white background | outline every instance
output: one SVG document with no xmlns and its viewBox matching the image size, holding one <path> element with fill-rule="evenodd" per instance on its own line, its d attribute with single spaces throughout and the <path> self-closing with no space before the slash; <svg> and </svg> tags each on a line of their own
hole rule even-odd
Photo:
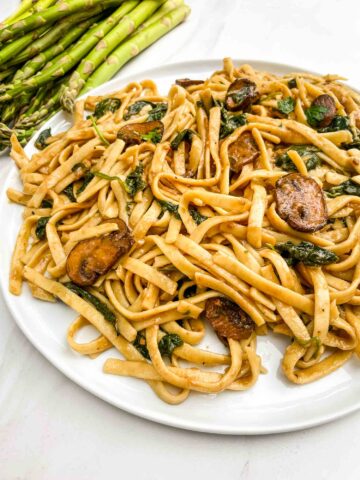
<svg viewBox="0 0 360 480">
<path fill-rule="evenodd" d="M 359 446 L 360 434 L 360 412 L 331 424 L 300 432 L 263 437 L 228 437 L 187 432 L 158 425 L 122 412 L 87 393 L 62 375 L 39 354 L 20 332 L 0 298 L 0 480 L 88 480 L 115 477 L 140 480 L 175 480 L 189 478 L 258 480 L 337 479 L 355 480 L 360 478 Z M 360 1 L 354 0 L 187 0 L 193 10 L 187 22 L 168 35 L 124 68 L 122 72 L 129 73 L 177 61 L 228 56 L 287 63 L 324 73 L 339 73 L 349 78 L 351 84 L 360 87 Z M 18 1 L 0 0 L 0 20 L 14 8 Z M 8 161 L 0 157 L 0 183 L 9 166 Z"/>
</svg>

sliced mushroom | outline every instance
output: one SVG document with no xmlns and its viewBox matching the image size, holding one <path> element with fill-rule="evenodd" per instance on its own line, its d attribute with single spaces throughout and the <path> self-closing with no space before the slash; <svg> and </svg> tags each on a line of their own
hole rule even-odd
<svg viewBox="0 0 360 480">
<path fill-rule="evenodd" d="M 80 286 L 89 286 L 94 284 L 99 276 L 107 273 L 123 255 L 127 253 L 133 245 L 134 241 L 130 232 L 125 223 L 119 219 L 109 219 L 103 223 L 116 223 L 119 229 L 110 233 L 96 237 L 80 241 L 69 253 L 66 264 L 67 274 L 73 282 Z"/>
<path fill-rule="evenodd" d="M 222 342 L 223 341 L 226 345 L 228 337 L 229 338 L 239 341 L 248 338 L 255 329 L 255 324 L 251 318 L 236 304 L 227 298 L 221 297 L 215 297 L 207 300 L 205 304 L 205 318 L 211 325 Z"/>
<path fill-rule="evenodd" d="M 314 232 L 319 230 L 326 225 L 328 217 L 326 202 L 322 190 L 316 181 L 310 177 L 302 175 L 298 173 L 291 173 L 281 178 L 276 182 L 275 197 L 277 211 L 280 217 L 287 222 L 289 226 L 298 231 L 305 232 Z"/>
<path fill-rule="evenodd" d="M 336 105 L 334 99 L 330 95 L 326 94 L 322 94 L 315 98 L 313 102 L 312 101 L 312 106 L 325 107 L 326 111 L 322 120 L 318 124 L 319 127 L 322 128 L 329 126 L 336 115 Z"/>
<path fill-rule="evenodd" d="M 240 135 L 235 142 L 234 142 L 229 146 L 228 153 L 230 164 L 230 169 L 234 172 L 238 173 L 242 170 L 243 166 L 256 160 L 260 153 L 257 145 L 251 133 L 246 131 Z"/>
<path fill-rule="evenodd" d="M 184 88 L 187 88 L 191 86 L 203 84 L 205 82 L 202 80 L 193 80 L 188 78 L 185 78 L 181 79 L 176 79 L 176 85 L 178 85 Z"/>
<path fill-rule="evenodd" d="M 160 121 L 151 121 L 149 122 L 128 124 L 122 127 L 118 132 L 118 138 L 122 140 L 126 143 L 126 146 L 136 145 L 142 142 L 148 140 L 143 137 L 149 134 L 154 131 L 159 133 L 162 137 L 164 130 L 164 124 Z"/>
<path fill-rule="evenodd" d="M 256 84 L 250 80 L 246 78 L 240 78 L 231 83 L 228 89 L 225 102 L 226 108 L 231 111 L 237 111 L 241 110 L 243 111 L 249 108 L 258 98 L 258 93 L 256 89 Z"/>
</svg>

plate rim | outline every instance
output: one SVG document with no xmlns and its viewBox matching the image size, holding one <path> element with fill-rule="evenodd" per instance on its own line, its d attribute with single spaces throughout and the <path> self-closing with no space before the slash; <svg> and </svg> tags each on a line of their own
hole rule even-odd
<svg viewBox="0 0 360 480">
<path fill-rule="evenodd" d="M 179 418 L 175 415 L 170 415 L 152 408 L 145 409 L 108 394 L 82 378 L 80 372 L 73 370 L 63 361 L 56 356 L 52 357 L 43 344 L 36 337 L 21 319 L 21 314 L 16 303 L 16 296 L 10 294 L 8 290 L 8 277 L 0 271 L 0 287 L 4 301 L 15 323 L 36 350 L 59 371 L 73 382 L 100 399 L 128 413 L 144 419 L 165 425 L 186 430 L 213 434 L 236 435 L 257 435 L 282 433 L 307 429 L 333 421 L 360 409 L 360 400 L 349 402 L 343 408 L 330 413 L 318 414 L 315 419 L 309 419 L 290 421 L 276 425 L 262 426 L 257 425 L 244 427 L 224 425 L 220 428 L 216 426 L 212 428 L 211 422 L 194 419 L 190 420 Z M 182 68 L 202 67 L 206 70 L 218 69 L 222 66 L 223 58 L 210 58 L 208 59 L 196 59 L 171 63 L 144 70 L 137 70 L 133 73 L 129 72 L 123 76 L 119 76 L 84 94 L 80 98 L 98 94 L 105 89 L 117 88 L 121 85 L 137 79 L 159 74 L 163 71 L 168 74 Z M 303 72 L 321 75 L 308 69 L 283 63 L 252 59 L 239 59 L 235 58 L 233 63 L 240 64 L 247 63 L 261 69 L 266 69 L 270 71 L 285 70 L 289 72 Z M 0 190 L 0 202 L 6 198 L 6 189 L 11 178 L 17 170 L 13 163 L 7 171 Z M 25 150 L 31 147 L 40 131 L 47 127 L 49 123 L 57 119 L 64 119 L 64 112 L 58 112 L 36 131 L 27 144 Z M 173 406 L 175 414 L 177 406 Z"/>
</svg>

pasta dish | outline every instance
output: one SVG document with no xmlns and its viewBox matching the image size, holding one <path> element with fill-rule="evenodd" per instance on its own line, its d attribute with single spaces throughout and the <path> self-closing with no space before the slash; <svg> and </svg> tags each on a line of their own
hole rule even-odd
<svg viewBox="0 0 360 480">
<path fill-rule="evenodd" d="M 77 313 L 67 332 L 67 342 L 75 352 L 93 358 L 112 348 L 103 365 L 104 373 L 145 380 L 160 398 L 171 405 L 185 401 L 191 391 L 211 393 L 248 390 L 267 370 L 256 350 L 257 336 L 272 334 L 288 338 L 281 364 L 284 379 L 299 385 L 315 381 L 341 367 L 355 354 L 360 356 L 360 95 L 346 86 L 338 75 L 318 76 L 297 72 L 283 76 L 255 70 L 249 65 L 236 66 L 226 57 L 222 68 L 207 79 L 177 79 L 164 97 L 151 79 L 132 83 L 104 96 L 90 96 L 77 102 L 71 128 L 53 135 L 49 129 L 41 132 L 34 145 L 40 150 L 29 158 L 14 135 L 11 139 L 11 156 L 19 169 L 23 190 L 8 189 L 8 199 L 23 206 L 23 220 L 13 252 L 10 277 L 10 292 L 20 296 L 24 280 L 35 298 L 49 302 L 62 301 Z M 198 346 L 213 329 L 228 353 L 220 353 Z M 88 343 L 79 342 L 78 332 L 90 323 L 99 335 Z"/>
</svg>

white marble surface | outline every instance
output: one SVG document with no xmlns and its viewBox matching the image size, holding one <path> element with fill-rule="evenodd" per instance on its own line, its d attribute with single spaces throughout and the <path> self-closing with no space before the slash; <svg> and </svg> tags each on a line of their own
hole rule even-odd
<svg viewBox="0 0 360 480">
<path fill-rule="evenodd" d="M 0 298 L 0 480 L 88 480 L 115 477 L 141 480 L 199 478 L 298 480 L 305 478 L 354 480 L 360 478 L 360 464 L 358 460 L 358 443 L 360 439 L 360 412 L 328 425 L 301 432 L 263 437 L 227 437 L 186 432 L 154 424 L 122 412 L 87 393 L 63 376 L 38 353 L 20 332 Z M 188 0 L 194 11 L 186 23 L 160 41 L 123 70 L 129 73 L 149 68 L 156 65 L 185 60 L 229 56 L 287 63 L 322 72 L 337 72 L 347 76 L 351 84 L 360 86 L 359 61 L 360 2 L 356 0 Z M 0 0 L 0 19 L 11 11 L 18 2 L 14 0 Z M 8 161 L 0 158 L 0 184 L 9 166 Z"/>
</svg>

